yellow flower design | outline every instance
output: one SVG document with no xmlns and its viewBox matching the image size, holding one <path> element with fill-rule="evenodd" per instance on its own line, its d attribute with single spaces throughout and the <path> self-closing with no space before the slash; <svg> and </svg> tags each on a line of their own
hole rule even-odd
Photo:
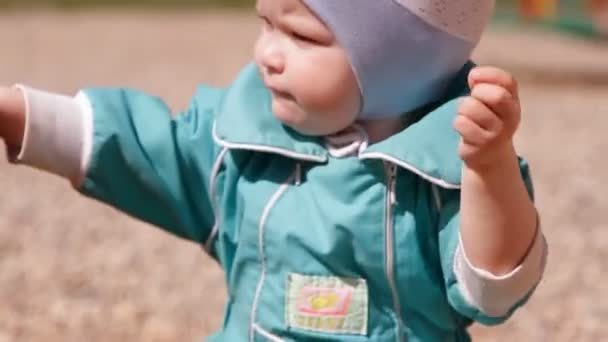
<svg viewBox="0 0 608 342">
<path fill-rule="evenodd" d="M 337 294 L 333 293 L 318 293 L 314 295 L 307 298 L 311 306 L 315 310 L 321 310 L 329 308 L 334 307 L 339 299 Z"/>
</svg>

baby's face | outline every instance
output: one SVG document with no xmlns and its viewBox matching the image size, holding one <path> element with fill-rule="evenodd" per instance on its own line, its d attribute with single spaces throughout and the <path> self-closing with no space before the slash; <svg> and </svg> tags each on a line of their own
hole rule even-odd
<svg viewBox="0 0 608 342">
<path fill-rule="evenodd" d="M 280 121 L 301 133 L 309 135 L 325 135 L 335 133 L 348 127 L 356 120 L 361 104 L 360 92 L 353 72 L 344 49 L 340 47 L 332 33 L 300 0 L 257 0 L 257 11 L 264 23 L 255 47 L 255 61 L 266 85 L 272 91 L 272 107 L 274 114 Z"/>
</svg>

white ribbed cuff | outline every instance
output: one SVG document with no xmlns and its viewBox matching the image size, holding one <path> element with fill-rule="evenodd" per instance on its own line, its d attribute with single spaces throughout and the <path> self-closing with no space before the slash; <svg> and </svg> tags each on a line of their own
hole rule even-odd
<svg viewBox="0 0 608 342">
<path fill-rule="evenodd" d="M 92 143 L 92 108 L 87 97 L 82 93 L 75 98 L 38 90 L 21 85 L 15 85 L 24 93 L 26 105 L 26 122 L 23 142 L 19 153 L 16 162 L 50 172 L 69 179 L 75 186 L 80 183 L 86 170 Z"/>
<path fill-rule="evenodd" d="M 459 284 L 462 295 L 467 302 L 478 309 L 483 313 L 491 317 L 503 317 L 537 285 L 541 279 L 545 268 L 548 250 L 546 240 L 539 228 L 532 246 L 522 263 L 511 272 L 500 276 L 495 275 L 485 270 L 477 268 L 471 264 L 465 253 L 461 240 L 456 252 L 454 262 L 454 271 Z"/>
</svg>

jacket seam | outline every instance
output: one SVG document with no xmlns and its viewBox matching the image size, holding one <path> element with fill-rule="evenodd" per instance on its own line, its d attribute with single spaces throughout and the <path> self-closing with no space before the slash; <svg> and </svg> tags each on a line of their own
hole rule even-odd
<svg viewBox="0 0 608 342">
<path fill-rule="evenodd" d="M 295 178 L 298 171 L 296 168 L 290 175 L 278 188 L 273 194 L 265 206 L 259 222 L 258 231 L 258 251 L 261 268 L 260 278 L 259 279 L 256 287 L 256 291 L 253 300 L 250 321 L 250 342 L 254 342 L 254 335 L 256 323 L 256 313 L 264 283 L 266 275 L 266 258 L 264 252 L 264 228 L 271 211 L 281 197 L 288 189 L 289 185 Z"/>
<path fill-rule="evenodd" d="M 254 324 L 253 327 L 254 331 L 255 331 L 261 335 L 268 339 L 272 342 L 285 342 L 285 340 L 269 332 L 257 324 Z"/>
<path fill-rule="evenodd" d="M 214 224 L 210 233 L 210 234 L 204 244 L 204 248 L 207 253 L 211 253 L 211 246 L 213 241 L 217 235 L 221 221 L 221 214 L 219 210 L 219 205 L 216 198 L 217 196 L 217 179 L 224 162 L 225 157 L 229 149 L 224 147 L 217 156 L 213 166 L 210 180 L 210 184 L 208 196 L 210 197 L 210 199 L 214 216 Z"/>
</svg>

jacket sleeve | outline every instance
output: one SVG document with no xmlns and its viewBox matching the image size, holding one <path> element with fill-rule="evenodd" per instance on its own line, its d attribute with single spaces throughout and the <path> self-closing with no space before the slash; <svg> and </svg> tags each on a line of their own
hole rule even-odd
<svg viewBox="0 0 608 342">
<path fill-rule="evenodd" d="M 459 227 L 460 223 L 460 202 L 459 191 L 442 192 L 442 204 L 439 214 L 439 243 L 442 267 L 448 299 L 452 307 L 458 312 L 464 316 L 482 324 L 491 325 L 500 324 L 509 318 L 516 310 L 527 302 L 542 278 L 546 262 L 547 250 L 547 244 L 539 226 L 535 239 L 525 258 L 512 272 L 502 275 L 495 275 L 485 270 L 478 268 L 471 264 L 461 243 Z M 521 172 L 530 196 L 533 198 L 533 189 L 527 165 L 522 161 L 520 165 Z"/>
<path fill-rule="evenodd" d="M 114 88 L 83 90 L 74 98 L 21 87 L 26 96 L 27 110 L 26 130 L 23 145 L 16 161 L 54 173 L 69 179 L 76 188 L 84 194 L 108 204 L 134 217 L 157 226 L 177 236 L 204 244 L 212 228 L 214 220 L 210 195 L 212 171 L 219 148 L 213 143 L 212 132 L 215 108 L 223 95 L 220 89 L 200 88 L 187 110 L 173 118 L 169 109 L 160 99 L 135 90 Z"/>
</svg>

